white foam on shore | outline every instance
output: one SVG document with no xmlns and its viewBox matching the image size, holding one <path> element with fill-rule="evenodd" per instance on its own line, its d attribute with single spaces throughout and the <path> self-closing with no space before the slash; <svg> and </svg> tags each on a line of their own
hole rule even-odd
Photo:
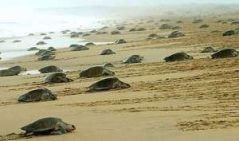
<svg viewBox="0 0 239 141">
<path fill-rule="evenodd" d="M 41 36 L 38 35 L 34 36 L 16 37 L 14 38 L 6 39 L 4 43 L 0 43 L 0 52 L 1 52 L 0 56 L 2 59 L 3 60 L 8 60 L 24 56 L 29 55 L 36 53 L 36 51 L 27 51 L 28 49 L 32 47 L 36 47 L 40 49 L 46 49 L 49 47 L 53 47 L 57 49 L 63 48 L 67 48 L 68 47 L 72 44 L 78 44 L 85 45 L 87 42 L 83 39 L 75 38 L 71 38 L 67 36 L 63 35 L 59 33 L 54 33 L 56 34 L 51 34 L 47 35 L 49 36 L 53 39 L 47 40 L 43 40 L 41 39 L 45 36 Z M 37 41 L 38 43 L 39 41 L 43 41 L 47 43 L 46 45 L 36 45 Z M 99 45 L 108 44 L 111 42 L 97 42 L 94 44 Z M 21 40 L 21 42 L 17 43 L 13 43 L 14 40 Z"/>
</svg>

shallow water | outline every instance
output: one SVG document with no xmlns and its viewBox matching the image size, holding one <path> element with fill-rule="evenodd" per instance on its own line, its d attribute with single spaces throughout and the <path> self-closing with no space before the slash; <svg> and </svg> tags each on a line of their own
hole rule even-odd
<svg viewBox="0 0 239 141">
<path fill-rule="evenodd" d="M 69 47 L 72 44 L 81 44 L 83 45 L 87 43 L 87 42 L 84 41 L 84 39 L 75 38 L 71 38 L 65 35 L 59 33 L 56 33 L 52 34 L 46 35 L 49 36 L 53 39 L 47 40 L 42 40 L 44 36 L 37 35 L 33 36 L 17 37 L 6 39 L 4 43 L 0 43 L 0 52 L 1 52 L 0 56 L 2 59 L 3 60 L 7 60 L 15 58 L 20 57 L 27 55 L 30 55 L 36 53 L 36 51 L 27 51 L 28 49 L 32 47 L 36 47 L 40 49 L 47 49 L 48 47 L 52 47 L 56 48 L 56 49 Z M 39 41 L 43 41 L 47 43 L 46 45 L 36 45 L 37 41 L 38 43 Z M 102 44 L 107 44 L 110 42 L 96 42 L 95 44 L 99 45 Z M 14 40 L 21 40 L 21 42 L 17 43 L 13 43 Z"/>
</svg>

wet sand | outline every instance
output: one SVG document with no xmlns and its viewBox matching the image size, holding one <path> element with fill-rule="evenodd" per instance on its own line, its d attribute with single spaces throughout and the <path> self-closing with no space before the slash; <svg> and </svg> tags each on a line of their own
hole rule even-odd
<svg viewBox="0 0 239 141">
<path fill-rule="evenodd" d="M 192 140 L 197 141 L 223 141 L 228 140 L 237 141 L 239 138 L 238 134 L 239 122 L 239 104 L 238 100 L 239 84 L 239 57 L 214 60 L 210 59 L 210 53 L 200 53 L 204 47 L 212 46 L 216 49 L 227 47 L 239 48 L 238 35 L 223 37 L 222 33 L 227 30 L 237 28 L 237 25 L 217 23 L 218 18 L 205 17 L 203 23 L 198 24 L 192 24 L 193 18 L 184 19 L 182 23 L 176 23 L 177 19 L 173 19 L 169 22 L 162 22 L 157 18 L 153 18 L 154 22 L 147 22 L 148 20 L 143 20 L 127 21 L 123 24 L 127 28 L 119 35 L 112 35 L 108 34 L 102 35 L 92 35 L 85 37 L 86 41 L 101 42 L 113 42 L 118 39 L 124 38 L 128 43 L 119 45 L 113 44 L 92 46 L 88 51 L 73 52 L 68 48 L 59 49 L 56 53 L 56 59 L 49 61 L 36 61 L 37 57 L 33 55 L 6 61 L 1 61 L 0 66 L 10 66 L 19 65 L 27 68 L 30 70 L 37 70 L 47 65 L 56 65 L 63 69 L 68 70 L 67 75 L 75 81 L 61 84 L 43 84 L 43 74 L 8 77 L 1 78 L 0 87 L 1 91 L 0 100 L 0 124 L 2 127 L 0 131 L 0 135 L 8 134 L 13 132 L 17 133 L 21 132 L 19 128 L 37 119 L 50 116 L 59 117 L 68 122 L 75 125 L 78 129 L 71 133 L 59 136 L 54 136 L 36 137 L 29 139 L 22 139 L 18 140 L 47 141 L 67 141 L 65 140 L 77 141 L 81 140 L 88 141 L 96 140 L 101 141 L 130 141 L 134 140 L 141 141 L 149 140 L 154 141 L 188 141 Z M 86 88 L 94 82 L 103 78 L 97 78 L 85 79 L 79 78 L 79 72 L 87 67 L 106 63 L 111 61 L 116 67 L 110 69 L 115 72 L 117 77 L 131 85 L 129 89 L 101 92 L 90 94 L 85 92 Z M 51 102 L 43 102 L 23 104 L 16 103 L 18 96 L 39 87 L 47 87 L 58 95 L 59 99 Z M 159 30 L 159 26 L 164 23 L 168 23 L 184 27 L 178 31 L 184 32 L 187 36 L 171 39 L 145 40 L 149 34 L 154 33 L 164 36 L 174 30 Z M 167 63 L 163 61 L 163 58 L 179 51 L 184 51 L 194 57 L 194 60 Z M 124 65 L 120 62 L 128 56 L 138 54 L 144 56 L 143 63 L 130 65 Z M 100 56 L 99 53 L 106 48 L 112 49 L 117 54 L 106 56 Z M 144 31 L 128 32 L 129 29 L 136 26 L 147 29 Z M 204 23 L 211 25 L 205 29 L 200 29 L 199 26 Z M 111 27 L 105 30 L 108 32 L 116 29 L 115 27 Z M 220 32 L 214 33 L 210 33 L 216 29 Z"/>
</svg>

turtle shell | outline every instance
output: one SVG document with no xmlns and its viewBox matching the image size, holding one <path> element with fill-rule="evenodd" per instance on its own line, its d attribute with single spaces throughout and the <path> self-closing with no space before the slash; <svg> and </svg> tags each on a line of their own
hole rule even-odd
<svg viewBox="0 0 239 141">
<path fill-rule="evenodd" d="M 27 131 L 25 132 L 28 133 L 32 133 L 30 132 L 37 133 L 38 133 L 50 131 L 54 130 L 57 124 L 57 123 L 62 122 L 60 123 L 65 123 L 61 120 L 63 119 L 52 117 L 48 117 L 46 118 L 40 119 L 36 121 L 21 128 L 21 130 Z"/>
<path fill-rule="evenodd" d="M 173 54 L 163 59 L 167 62 L 180 61 L 193 59 L 193 57 L 189 55 L 184 52 L 180 52 Z"/>
<path fill-rule="evenodd" d="M 64 83 L 72 81 L 71 79 L 67 78 L 65 73 L 57 72 L 58 73 L 53 73 L 48 75 L 45 79 L 45 82 L 50 83 Z"/>
<path fill-rule="evenodd" d="M 42 101 L 40 100 L 44 101 L 55 100 L 57 99 L 56 95 L 53 94 L 50 90 L 43 88 L 39 89 L 37 89 L 29 92 L 25 94 L 20 96 L 18 99 L 19 102 L 27 102 Z"/>
<path fill-rule="evenodd" d="M 92 67 L 82 71 L 80 74 L 80 77 L 84 77 L 89 78 L 94 77 L 107 76 L 111 76 L 115 74 L 115 73 L 109 70 L 104 67 L 100 66 L 94 66 L 96 67 Z"/>
<path fill-rule="evenodd" d="M 223 49 L 217 52 L 212 55 L 212 59 L 222 58 L 237 57 L 239 53 L 238 54 L 237 50 L 229 48 L 225 48 L 227 49 Z"/>
<path fill-rule="evenodd" d="M 143 59 L 143 57 L 139 55 L 133 55 L 131 56 L 127 59 L 122 62 L 126 64 L 135 63 L 141 63 L 141 62 Z"/>
<path fill-rule="evenodd" d="M 109 77 L 111 78 L 107 78 L 99 81 L 95 83 L 90 86 L 89 87 L 89 88 L 88 92 L 99 91 L 101 91 L 113 89 L 122 89 L 129 88 L 130 86 L 130 85 L 119 80 L 118 78 L 114 77 Z"/>
</svg>

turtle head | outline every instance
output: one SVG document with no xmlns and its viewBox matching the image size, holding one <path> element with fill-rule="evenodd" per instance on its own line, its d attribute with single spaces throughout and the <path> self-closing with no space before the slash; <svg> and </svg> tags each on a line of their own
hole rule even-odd
<svg viewBox="0 0 239 141">
<path fill-rule="evenodd" d="M 67 132 L 70 132 L 76 129 L 77 128 L 73 125 L 69 124 L 67 124 L 66 129 Z"/>
</svg>

